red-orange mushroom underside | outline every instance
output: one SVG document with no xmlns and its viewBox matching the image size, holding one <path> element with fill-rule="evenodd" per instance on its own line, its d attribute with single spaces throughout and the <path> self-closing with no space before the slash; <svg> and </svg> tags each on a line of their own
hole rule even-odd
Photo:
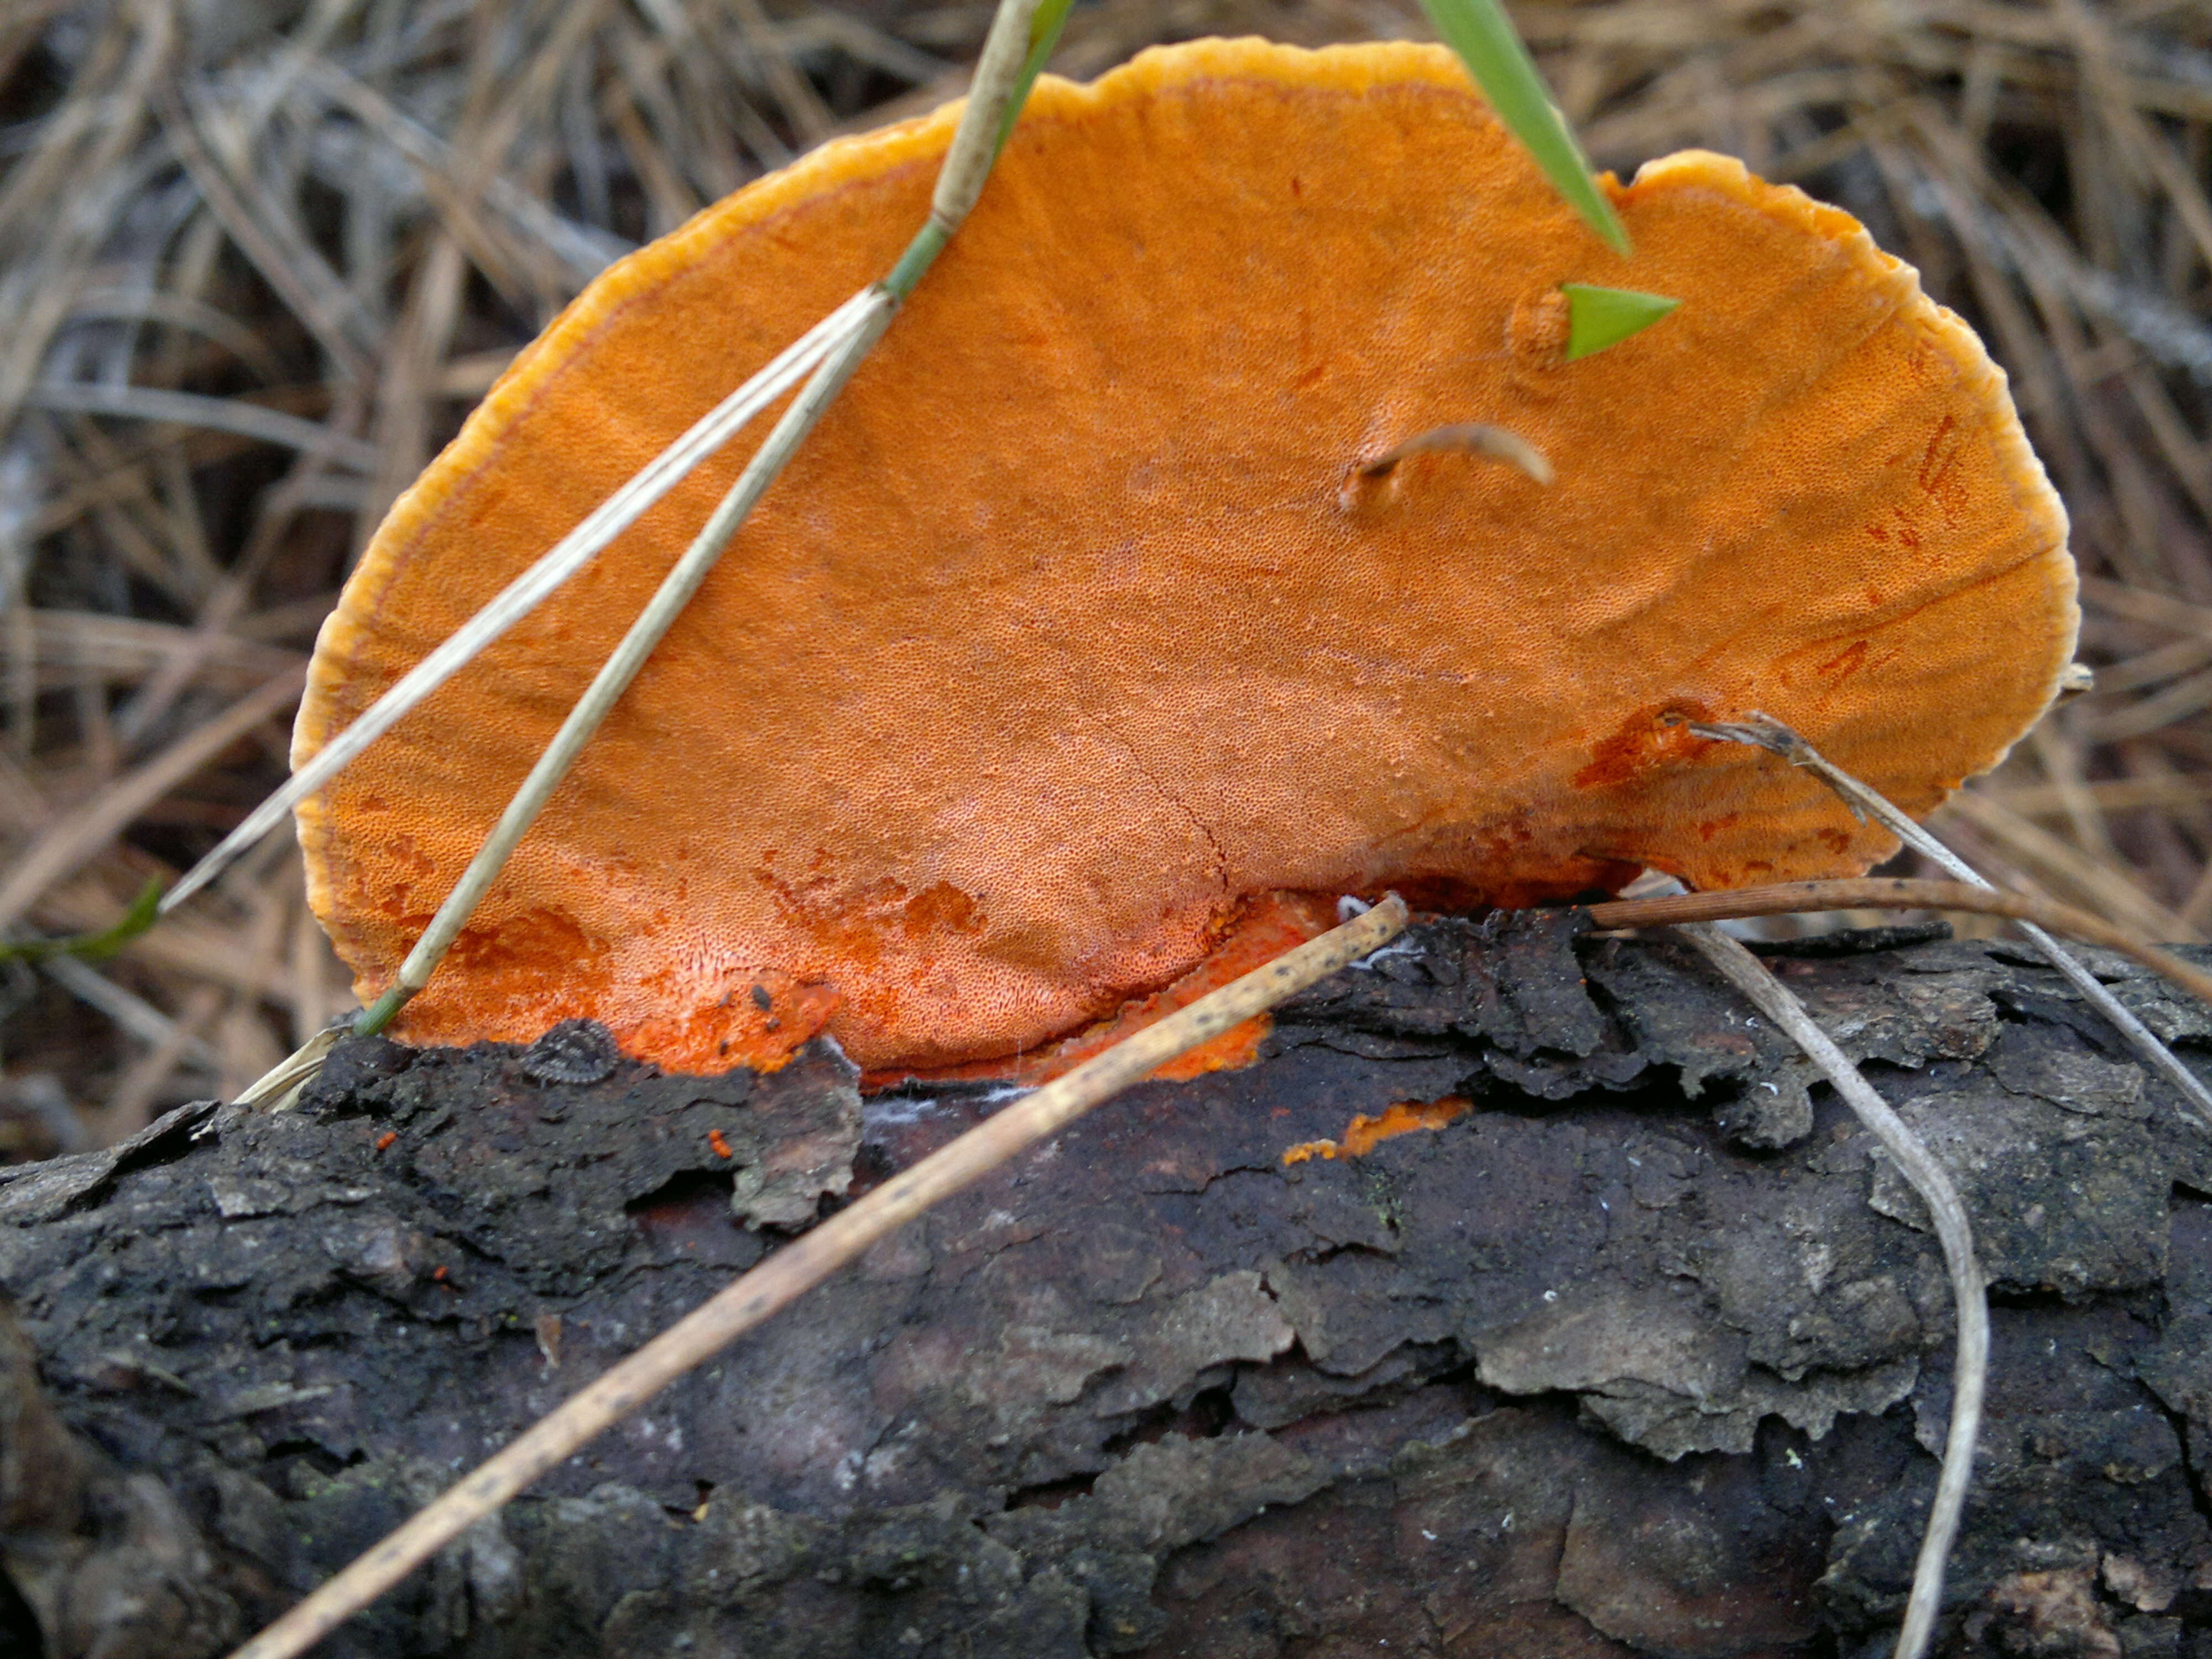
<svg viewBox="0 0 2212 1659">
<path fill-rule="evenodd" d="M 1696 740 L 1678 720 L 1769 711 L 1915 812 L 1995 762 L 2047 706 L 2077 621 L 2063 516 L 1981 345 L 1846 216 L 1704 152 L 1668 156 L 1610 190 L 1637 252 L 1613 257 L 1558 202 L 1442 49 L 1401 44 L 1309 51 L 1213 40 L 1148 52 L 1091 86 L 1041 82 L 974 216 L 661 647 L 398 1030 L 414 1042 L 532 1038 L 563 1017 L 596 1017 L 637 1057 L 698 1071 L 773 1055 L 821 1023 L 865 1066 L 950 1065 L 1030 1048 L 1192 969 L 1247 898 L 1277 889 L 1528 902 L 1661 867 L 1704 888 L 1859 872 L 1892 848 L 1814 785 L 1759 753 Z M 921 221 L 954 111 L 825 147 L 610 270 L 522 357 L 383 526 L 322 635 L 296 743 L 307 756 L 679 431 L 896 257 Z M 709 465 L 301 811 L 314 904 L 367 995 L 380 990 L 586 682 L 731 479 L 756 434 Z M 1677 295 L 1680 309 L 1625 344 L 1568 363 L 1563 282 Z M 1554 484 L 1468 455 L 1419 454 L 1371 481 L 1359 465 L 1426 428 L 1473 421 L 1508 427 L 1550 458 Z"/>
</svg>

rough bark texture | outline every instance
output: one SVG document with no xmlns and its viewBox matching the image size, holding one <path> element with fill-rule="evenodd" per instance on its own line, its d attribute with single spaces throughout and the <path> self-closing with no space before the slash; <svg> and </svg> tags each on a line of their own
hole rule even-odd
<svg viewBox="0 0 2212 1659">
<path fill-rule="evenodd" d="M 642 1412 L 362 1618 L 325 1650 L 346 1656 L 1855 1656 L 1879 1652 L 1901 1606 L 1948 1408 L 1951 1309 L 1915 1200 L 1802 1062 L 1682 949 L 1534 919 L 1431 925 L 1286 1011 L 1259 1067 L 1136 1091 L 930 1217 Z M 840 1058 L 816 1048 L 772 1077 L 663 1078 L 617 1059 L 586 1028 L 526 1048 L 426 1053 L 349 1042 L 293 1111 L 184 1108 L 120 1151 L 27 1167 L 0 1186 L 0 1272 L 20 1327 L 0 1336 L 0 1650 L 152 1659 L 207 1655 L 329 1572 L 524 1423 L 819 1214 L 988 1113 L 986 1093 L 859 1097 Z M 1997 1290 L 1992 1404 L 1942 1639 L 1948 1651 L 2212 1658 L 2212 1144 L 2051 975 L 2007 947 L 1883 940 L 1869 951 L 1776 965 L 1957 1175 Z M 1472 1109 L 1351 1155 L 1285 1157 L 1401 1103 L 1460 1096 Z M 2152 1028 L 2201 1054 L 2212 1012 L 2100 960 Z"/>
</svg>

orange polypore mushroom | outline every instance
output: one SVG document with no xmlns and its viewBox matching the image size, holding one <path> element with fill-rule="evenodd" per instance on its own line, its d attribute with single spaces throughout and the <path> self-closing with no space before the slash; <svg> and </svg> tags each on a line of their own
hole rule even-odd
<svg viewBox="0 0 2212 1659">
<path fill-rule="evenodd" d="M 1766 757 L 1697 738 L 1684 724 L 1768 711 L 1915 813 L 1996 762 L 2044 710 L 2073 651 L 2076 617 L 2063 514 L 1981 345 L 1849 217 L 1709 153 L 1674 155 L 1607 189 L 1636 242 L 1632 263 L 1609 253 L 1559 203 L 1440 47 L 1205 42 L 1148 52 L 1091 86 L 1040 81 L 975 213 L 639 678 L 397 1030 L 413 1042 L 532 1038 L 565 1017 L 599 1018 L 631 1054 L 681 1070 L 771 1061 L 823 1024 L 864 1066 L 947 1066 L 1029 1050 L 1190 972 L 1255 897 L 1279 890 L 1516 904 L 1618 884 L 1648 866 L 1707 888 L 1860 872 L 1893 842 Z M 923 216 L 953 110 L 821 149 L 605 272 L 515 365 L 382 526 L 322 635 L 296 744 L 307 757 L 679 431 L 895 257 Z M 367 995 L 380 991 L 571 703 L 742 463 L 744 444 L 717 458 L 301 811 L 313 903 Z M 1681 300 L 1665 322 L 1594 357 L 1566 362 L 1566 282 L 1628 287 Z M 1556 483 L 1462 453 L 1413 453 L 1376 477 L 1367 465 L 1425 430 L 1468 422 L 1504 428 L 1548 458 Z"/>
</svg>

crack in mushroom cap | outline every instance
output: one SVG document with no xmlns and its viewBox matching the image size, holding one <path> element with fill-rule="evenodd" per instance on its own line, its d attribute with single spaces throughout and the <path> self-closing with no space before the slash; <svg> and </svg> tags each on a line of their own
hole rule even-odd
<svg viewBox="0 0 2212 1659">
<path fill-rule="evenodd" d="M 1893 848 L 1812 782 L 1685 726 L 1765 709 L 1916 814 L 1998 760 L 2051 700 L 2077 622 L 2063 514 L 1980 343 L 1847 216 L 1702 151 L 1668 156 L 1607 187 L 1637 244 L 1624 262 L 1577 224 L 1441 48 L 1396 43 L 1305 51 L 1243 40 L 1152 50 L 1088 87 L 1042 78 L 971 220 L 739 537 L 560 790 L 398 1034 L 415 1042 L 532 1039 L 564 1018 L 600 1020 L 629 1054 L 679 1070 L 771 1062 L 823 1024 L 863 1066 L 948 1065 L 1028 1049 L 1193 968 L 1251 896 L 1277 890 L 1526 903 L 1662 868 L 1703 888 L 1857 873 Z M 307 757 L 698 415 L 895 258 L 921 218 L 957 108 L 819 149 L 609 270 L 526 352 L 383 525 L 322 634 L 295 747 Z M 584 685 L 759 439 L 753 431 L 706 466 L 300 811 L 313 902 L 367 998 L 381 988 Z M 1623 345 L 1566 363 L 1565 281 L 1678 295 L 1678 311 Z M 1358 467 L 1425 428 L 1473 420 L 1506 427 L 1550 459 L 1553 486 L 1464 454 L 1414 454 L 1376 480 Z"/>
</svg>

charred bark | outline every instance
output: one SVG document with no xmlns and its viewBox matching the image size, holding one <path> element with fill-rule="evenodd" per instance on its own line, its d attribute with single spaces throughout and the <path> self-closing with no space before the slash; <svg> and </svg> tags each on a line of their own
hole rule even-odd
<svg viewBox="0 0 2212 1659">
<path fill-rule="evenodd" d="M 1877 1652 L 1901 1607 L 1947 1409 L 1951 1310 L 1914 1198 L 1801 1060 L 1683 950 L 1527 919 L 1432 924 L 1285 1011 L 1257 1067 L 1136 1091 L 925 1220 L 640 1413 L 362 1617 L 325 1650 L 345 1656 L 1066 1656 L 1100 1654 L 1802 1656 Z M 0 1272 L 24 1340 L 0 1354 L 0 1649 L 190 1659 L 264 1620 L 568 1392 L 805 1224 L 992 1110 L 988 1091 L 917 1091 L 862 1101 L 841 1058 L 817 1048 L 771 1077 L 663 1078 L 568 1030 L 532 1048 L 418 1052 L 353 1041 L 290 1112 L 185 1107 L 123 1149 L 12 1170 L 0 1188 Z M 1942 1638 L 1948 1651 L 2212 1658 L 2212 1140 L 2046 969 L 2010 949 L 1888 937 L 1777 966 L 1954 1172 L 1974 1214 L 1997 1306 L 1992 1405 Z M 2096 964 L 2152 1028 L 2201 1059 L 2212 1017 L 2121 962 Z"/>
</svg>

